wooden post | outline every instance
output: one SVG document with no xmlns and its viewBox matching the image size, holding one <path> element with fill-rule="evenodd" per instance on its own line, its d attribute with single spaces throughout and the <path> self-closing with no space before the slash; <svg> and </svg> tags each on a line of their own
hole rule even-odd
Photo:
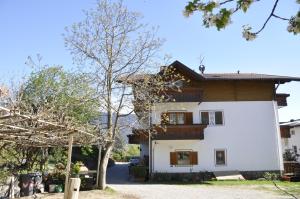
<svg viewBox="0 0 300 199">
<path fill-rule="evenodd" d="M 73 138 L 73 134 L 70 134 L 69 136 L 68 151 L 68 157 L 66 170 L 65 183 L 64 198 L 65 199 L 67 199 L 68 195 L 68 184 L 69 178 L 71 167 L 71 162 L 72 152 Z"/>
<path fill-rule="evenodd" d="M 100 172 L 101 159 L 102 147 L 100 144 L 100 142 L 98 142 L 98 151 L 99 149 L 98 154 L 98 158 L 97 167 L 97 171 L 96 175 L 97 173 L 96 183 L 96 187 L 99 188 L 99 184 Z"/>
<path fill-rule="evenodd" d="M 10 199 L 16 198 L 14 196 L 14 187 L 15 189 L 14 185 L 15 183 L 14 176 L 11 176 L 9 179 L 10 183 L 10 187 L 9 198 Z"/>
</svg>

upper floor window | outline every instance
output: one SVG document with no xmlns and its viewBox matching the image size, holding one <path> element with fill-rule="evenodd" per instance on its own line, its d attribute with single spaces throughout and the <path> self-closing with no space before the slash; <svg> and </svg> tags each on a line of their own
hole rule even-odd
<svg viewBox="0 0 300 199">
<path fill-rule="evenodd" d="M 294 130 L 290 130 L 291 135 L 295 135 L 295 131 Z"/>
<path fill-rule="evenodd" d="M 215 125 L 223 125 L 224 123 L 223 114 L 224 116 L 223 111 L 201 111 L 200 114 L 200 119 L 202 124 Z"/>
<path fill-rule="evenodd" d="M 182 112 L 170 112 L 169 115 L 169 124 L 185 124 L 185 114 Z"/>
<path fill-rule="evenodd" d="M 178 125 L 182 125 L 186 124 L 189 125 L 193 124 L 193 113 L 191 112 L 166 112 L 161 114 L 161 123 L 163 124 Z"/>
</svg>

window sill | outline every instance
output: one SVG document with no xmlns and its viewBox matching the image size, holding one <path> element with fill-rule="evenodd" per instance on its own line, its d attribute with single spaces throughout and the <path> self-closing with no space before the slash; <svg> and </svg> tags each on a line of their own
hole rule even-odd
<svg viewBox="0 0 300 199">
<path fill-rule="evenodd" d="M 221 164 L 217 165 L 216 163 L 215 167 L 226 167 L 228 165 L 226 164 Z"/>
<path fill-rule="evenodd" d="M 170 167 L 193 167 L 195 165 L 170 165 Z"/>
</svg>

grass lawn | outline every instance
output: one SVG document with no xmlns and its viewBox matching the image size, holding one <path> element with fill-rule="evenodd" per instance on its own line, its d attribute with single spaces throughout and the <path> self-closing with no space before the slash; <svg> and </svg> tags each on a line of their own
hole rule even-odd
<svg viewBox="0 0 300 199">
<path fill-rule="evenodd" d="M 272 181 L 262 180 L 224 180 L 216 181 L 218 180 L 214 180 L 210 181 L 206 181 L 202 183 L 174 182 L 164 182 L 160 184 L 169 184 L 187 186 L 220 186 L 233 188 L 236 187 L 250 189 L 254 189 L 268 191 L 277 192 L 275 193 L 280 194 L 286 195 L 288 194 L 283 191 L 287 191 L 287 192 L 296 196 L 300 198 L 300 182 L 293 182 L 279 181 L 275 181 L 276 185 L 282 190 L 280 190 L 276 187 Z"/>
<path fill-rule="evenodd" d="M 282 191 L 275 187 L 275 186 L 272 181 L 260 180 L 247 180 L 243 181 L 231 180 L 225 180 L 223 181 L 206 181 L 206 182 L 202 184 L 198 184 L 198 185 L 202 185 L 223 186 L 228 186 L 232 187 L 237 186 L 244 186 L 248 188 L 251 188 L 263 190 L 274 191 L 278 193 L 285 194 L 284 191 Z M 300 182 L 293 182 L 279 181 L 275 181 L 275 182 L 279 188 L 288 192 L 296 196 L 300 197 Z"/>
</svg>

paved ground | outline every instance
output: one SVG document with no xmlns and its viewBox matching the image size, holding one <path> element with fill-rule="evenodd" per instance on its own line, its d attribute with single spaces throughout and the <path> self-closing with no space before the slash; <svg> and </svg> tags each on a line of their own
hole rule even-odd
<svg viewBox="0 0 300 199">
<path fill-rule="evenodd" d="M 258 189 L 259 187 L 248 186 L 238 187 L 236 186 L 232 187 L 226 186 L 198 185 L 177 185 L 155 184 L 142 184 L 132 183 L 128 181 L 128 165 L 123 163 L 123 164 L 118 163 L 114 166 L 108 169 L 108 181 L 110 186 L 117 191 L 123 194 L 136 196 L 136 198 L 147 199 L 186 199 L 184 198 L 191 199 L 287 199 L 291 197 L 286 196 L 278 195 L 274 192 L 270 192 Z"/>
</svg>

